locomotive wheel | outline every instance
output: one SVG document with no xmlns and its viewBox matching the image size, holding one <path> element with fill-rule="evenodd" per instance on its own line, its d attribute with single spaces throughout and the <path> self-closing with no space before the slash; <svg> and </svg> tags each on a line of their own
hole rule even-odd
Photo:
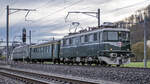
<svg viewBox="0 0 150 84">
<path fill-rule="evenodd" d="M 110 63 L 109 65 L 108 63 L 108 67 L 111 67 Z"/>
<path fill-rule="evenodd" d="M 87 65 L 90 65 L 91 67 L 91 63 L 92 64 L 90 60 L 89 62 L 88 60 Z"/>
<path fill-rule="evenodd" d="M 118 67 L 120 67 L 120 65 L 115 65 Z"/>
<path fill-rule="evenodd" d="M 101 62 L 101 65 L 104 67 L 108 66 L 107 65 L 107 63 L 105 62 Z"/>
<path fill-rule="evenodd" d="M 58 64 L 60 64 L 60 61 L 58 61 Z"/>
<path fill-rule="evenodd" d="M 71 60 L 70 64 L 73 65 L 74 64 Z"/>
<path fill-rule="evenodd" d="M 85 65 L 85 62 L 81 62 L 82 65 Z"/>
<path fill-rule="evenodd" d="M 100 62 L 98 61 L 94 64 L 97 66 L 101 65 L 100 64 Z"/>
<path fill-rule="evenodd" d="M 75 63 L 78 65 L 81 63 L 77 62 Z"/>
<path fill-rule="evenodd" d="M 65 64 L 64 60 L 62 63 Z"/>
</svg>

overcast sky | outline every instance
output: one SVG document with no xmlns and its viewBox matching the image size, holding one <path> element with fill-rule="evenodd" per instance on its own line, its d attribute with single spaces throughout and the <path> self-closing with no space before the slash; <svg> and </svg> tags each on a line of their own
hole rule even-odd
<svg viewBox="0 0 150 84">
<path fill-rule="evenodd" d="M 67 20 L 67 22 L 65 22 L 65 18 L 68 12 L 71 11 L 79 11 L 96 12 L 99 7 L 101 10 L 101 23 L 104 22 L 113 22 L 121 20 L 124 18 L 129 16 L 134 13 L 138 10 L 147 6 L 150 2 L 150 0 L 0 0 L 0 41 L 1 39 L 5 40 L 6 36 L 6 5 L 10 5 L 10 8 L 14 8 L 25 9 L 23 8 L 30 9 L 36 9 L 36 11 L 30 12 L 29 13 L 27 18 L 26 19 L 30 21 L 25 21 L 25 16 L 27 12 L 23 11 L 15 12 L 17 13 L 10 14 L 10 41 L 15 40 L 20 41 L 20 37 L 16 37 L 21 35 L 22 28 L 26 28 L 27 30 L 27 36 L 30 29 L 32 32 L 32 42 L 37 42 L 41 40 L 48 40 L 52 38 L 53 37 L 57 38 L 61 38 L 69 32 L 69 28 L 72 28 L 73 31 L 74 26 L 69 25 L 72 22 L 80 22 L 79 28 L 85 28 L 89 26 L 97 26 L 97 19 L 94 17 L 89 16 L 82 14 L 70 14 Z M 11 11 L 9 12 L 13 12 L 15 11 Z"/>
</svg>

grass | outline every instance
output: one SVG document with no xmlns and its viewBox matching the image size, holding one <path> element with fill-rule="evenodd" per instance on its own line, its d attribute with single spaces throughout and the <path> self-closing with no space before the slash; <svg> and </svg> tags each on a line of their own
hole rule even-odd
<svg viewBox="0 0 150 84">
<path fill-rule="evenodd" d="M 137 67 L 144 68 L 144 62 L 132 62 L 129 64 L 122 65 L 125 67 Z M 148 61 L 147 64 L 147 68 L 150 68 L 150 61 Z"/>
<path fill-rule="evenodd" d="M 144 62 L 130 62 L 132 63 L 122 65 L 122 67 L 135 67 L 144 68 Z M 150 68 L 150 61 L 148 61 L 147 64 L 147 68 Z M 45 64 L 54 64 L 51 62 L 45 62 Z M 115 65 L 114 64 L 114 66 L 115 66 Z"/>
</svg>

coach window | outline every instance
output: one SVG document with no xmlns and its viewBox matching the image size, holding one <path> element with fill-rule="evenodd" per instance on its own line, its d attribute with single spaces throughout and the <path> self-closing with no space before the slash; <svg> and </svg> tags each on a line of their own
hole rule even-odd
<svg viewBox="0 0 150 84">
<path fill-rule="evenodd" d="M 32 52 L 35 52 L 35 49 L 33 48 L 31 48 Z"/>
<path fill-rule="evenodd" d="M 69 38 L 69 43 L 71 46 L 72 42 L 72 38 Z"/>
<path fill-rule="evenodd" d="M 37 52 L 37 48 L 33 48 L 35 49 L 35 52 Z"/>
<path fill-rule="evenodd" d="M 89 42 L 93 42 L 93 34 L 90 34 L 89 37 Z"/>
<path fill-rule="evenodd" d="M 72 38 L 72 43 L 73 45 L 76 44 L 76 38 L 74 38 L 76 37 Z"/>
<path fill-rule="evenodd" d="M 50 45 L 48 45 L 47 47 L 47 51 L 48 53 L 50 49 Z"/>
<path fill-rule="evenodd" d="M 46 52 L 48 52 L 48 46 L 46 46 Z"/>
<path fill-rule="evenodd" d="M 49 52 L 49 44 L 47 47 L 47 52 Z"/>
<path fill-rule="evenodd" d="M 40 52 L 42 52 L 42 46 L 40 49 Z"/>
<path fill-rule="evenodd" d="M 61 45 L 63 48 L 63 40 L 61 40 Z"/>
<path fill-rule="evenodd" d="M 47 45 L 46 47 L 46 51 L 47 53 L 49 49 Z"/>
<path fill-rule="evenodd" d="M 40 52 L 39 48 L 37 48 L 37 52 Z"/>
<path fill-rule="evenodd" d="M 63 46 L 67 45 L 66 44 L 66 39 L 63 39 Z"/>
<path fill-rule="evenodd" d="M 84 41 L 87 42 L 89 41 L 89 36 L 87 35 L 85 35 Z"/>
<path fill-rule="evenodd" d="M 84 36 L 81 36 L 80 38 L 80 42 L 83 43 L 84 43 Z"/>
<path fill-rule="evenodd" d="M 66 39 L 66 45 L 69 45 L 69 39 Z"/>
<path fill-rule="evenodd" d="M 43 52 L 45 52 L 45 46 L 43 46 Z"/>
<path fill-rule="evenodd" d="M 42 52 L 44 52 L 45 48 L 44 50 L 44 45 L 42 48 Z"/>
<path fill-rule="evenodd" d="M 39 48 L 37 48 L 37 52 L 39 52 Z"/>
<path fill-rule="evenodd" d="M 40 46 L 38 49 L 40 53 L 41 51 Z"/>
<path fill-rule="evenodd" d="M 37 48 L 35 48 L 35 52 L 37 52 Z"/>
<path fill-rule="evenodd" d="M 43 52 L 45 52 L 45 46 L 43 46 L 42 49 Z"/>
<path fill-rule="evenodd" d="M 41 48 L 41 52 L 43 52 L 44 48 L 42 46 Z"/>
<path fill-rule="evenodd" d="M 94 33 L 93 38 L 94 36 L 94 41 L 97 41 L 97 33 Z"/>
<path fill-rule="evenodd" d="M 46 52 L 46 46 L 42 47 L 44 48 L 43 52 Z"/>
<path fill-rule="evenodd" d="M 41 48 L 41 52 L 43 52 L 44 48 L 42 46 Z"/>
<path fill-rule="evenodd" d="M 42 46 L 40 49 L 40 52 L 44 51 L 43 50 Z"/>
</svg>

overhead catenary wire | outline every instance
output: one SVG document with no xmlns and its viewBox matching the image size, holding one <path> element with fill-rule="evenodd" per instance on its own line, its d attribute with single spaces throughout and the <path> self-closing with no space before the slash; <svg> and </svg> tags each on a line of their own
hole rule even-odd
<svg viewBox="0 0 150 84">
<path fill-rule="evenodd" d="M 47 15 L 47 16 L 42 17 L 38 19 L 35 21 L 34 20 L 35 23 L 44 19 L 50 16 L 52 16 L 57 13 L 62 11 L 69 7 L 72 7 L 70 6 L 75 5 L 81 2 L 83 0 L 79 0 L 81 1 L 78 1 L 70 5 L 63 8 L 59 9 L 52 13 Z M 112 12 L 116 12 L 122 9 L 129 8 L 142 3 L 142 2 L 146 2 L 148 0 L 143 1 L 138 3 L 137 3 L 127 6 L 121 8 L 117 8 L 111 11 L 109 11 L 109 13 Z"/>
<path fill-rule="evenodd" d="M 48 1 L 40 6 L 35 8 L 36 9 L 40 9 L 46 7 L 47 9 L 47 5 L 49 8 L 49 5 L 50 1 L 51 1 L 53 0 L 49 0 Z M 65 0 L 64 1 L 64 3 L 70 2 Z M 55 4 L 51 5 L 50 6 L 55 6 Z"/>
<path fill-rule="evenodd" d="M 48 0 L 48 1 L 40 6 L 35 8 L 38 12 L 41 8 L 47 8 L 51 6 L 52 8 L 52 6 L 56 6 L 56 4 L 50 4 L 49 5 L 50 1 L 55 1 L 53 0 Z M 69 2 L 71 1 L 64 0 L 64 4 Z M 35 22 L 36 22 L 36 21 L 35 20 Z"/>
<path fill-rule="evenodd" d="M 133 4 L 122 7 L 117 8 L 110 11 L 105 12 L 107 13 L 110 13 L 120 11 L 120 10 L 129 8 L 145 3 L 143 2 L 148 2 L 148 0 L 146 0 Z"/>
<path fill-rule="evenodd" d="M 84 0 L 80 0 L 70 5 L 65 7 L 65 9 L 63 8 L 61 8 L 57 10 L 52 13 L 51 13 L 46 16 L 40 18 L 33 22 L 35 22 L 40 21 L 50 16 L 54 16 L 53 15 L 66 9 L 79 3 L 83 1 Z"/>
<path fill-rule="evenodd" d="M 44 7 L 49 4 L 51 0 L 48 0 L 48 1 L 40 6 L 35 8 L 35 9 L 39 9 Z"/>
</svg>

